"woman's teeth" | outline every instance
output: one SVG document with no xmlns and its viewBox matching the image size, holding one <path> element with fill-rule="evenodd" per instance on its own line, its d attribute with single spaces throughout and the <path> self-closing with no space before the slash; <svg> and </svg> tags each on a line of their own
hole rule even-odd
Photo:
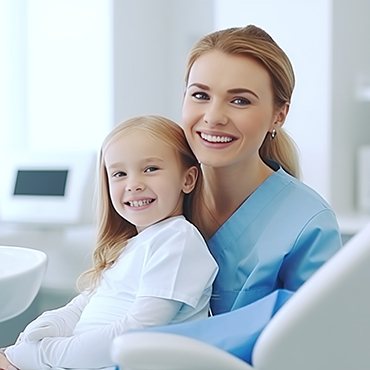
<svg viewBox="0 0 370 370">
<path fill-rule="evenodd" d="M 218 143 L 227 143 L 232 141 L 233 140 L 231 137 L 225 136 L 211 135 L 203 133 L 200 133 L 201 138 L 209 142 Z"/>
</svg>

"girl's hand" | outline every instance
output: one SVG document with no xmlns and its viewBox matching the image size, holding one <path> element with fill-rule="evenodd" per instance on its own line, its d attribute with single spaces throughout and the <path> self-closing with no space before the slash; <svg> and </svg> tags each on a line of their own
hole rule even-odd
<svg viewBox="0 0 370 370">
<path fill-rule="evenodd" d="M 0 352 L 0 370 L 19 370 L 15 367 L 9 362 L 4 354 Z"/>
<path fill-rule="evenodd" d="M 46 321 L 42 321 L 37 323 L 37 325 L 30 326 L 26 327 L 25 331 L 24 331 L 21 339 L 23 342 L 23 340 L 27 342 L 32 341 L 38 341 L 46 337 L 53 337 L 60 336 L 60 332 L 59 328 L 55 323 Z"/>
<path fill-rule="evenodd" d="M 51 337 L 62 336 L 62 323 L 58 316 L 52 313 L 46 312 L 28 324 L 19 338 L 19 341 L 31 342 L 32 341 L 38 341 L 46 337 Z"/>
</svg>

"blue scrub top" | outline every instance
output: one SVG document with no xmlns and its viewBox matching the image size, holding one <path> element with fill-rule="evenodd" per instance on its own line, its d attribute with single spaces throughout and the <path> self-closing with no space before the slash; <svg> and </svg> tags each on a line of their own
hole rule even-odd
<svg viewBox="0 0 370 370">
<path fill-rule="evenodd" d="M 276 171 L 259 186 L 255 191 L 217 231 L 208 242 L 209 247 L 219 266 L 219 272 L 214 283 L 214 288 L 211 304 L 213 315 L 233 310 L 249 304 L 269 294 L 277 289 L 297 290 L 319 267 L 340 249 L 342 242 L 336 216 L 326 201 L 312 189 L 287 173 L 278 166 Z"/>
</svg>

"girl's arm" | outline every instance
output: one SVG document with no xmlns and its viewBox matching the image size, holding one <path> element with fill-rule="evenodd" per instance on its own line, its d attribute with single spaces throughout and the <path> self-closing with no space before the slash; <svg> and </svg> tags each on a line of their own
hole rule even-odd
<svg viewBox="0 0 370 370">
<path fill-rule="evenodd" d="M 28 342 L 22 341 L 13 346 L 8 347 L 5 351 L 6 356 L 11 363 L 21 369 L 36 370 L 43 368 L 61 367 L 66 368 L 96 368 L 114 366 L 110 357 L 111 345 L 114 338 L 130 330 L 139 329 L 146 327 L 158 325 L 164 325 L 171 321 L 181 307 L 182 302 L 153 297 L 140 297 L 135 301 L 131 310 L 121 319 L 97 329 L 91 330 L 78 335 L 67 337 L 61 337 L 45 338 L 37 342 Z"/>
<path fill-rule="evenodd" d="M 74 329 L 80 317 L 82 312 L 89 300 L 88 294 L 82 293 L 77 296 L 64 306 L 58 309 L 47 311 L 42 314 L 28 325 L 27 326 L 24 331 L 19 337 L 18 341 L 37 341 L 45 337 L 59 337 L 72 335 Z"/>
</svg>

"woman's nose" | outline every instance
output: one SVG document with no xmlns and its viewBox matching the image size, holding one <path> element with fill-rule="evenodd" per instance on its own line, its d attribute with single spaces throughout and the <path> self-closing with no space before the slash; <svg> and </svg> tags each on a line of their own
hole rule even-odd
<svg viewBox="0 0 370 370">
<path fill-rule="evenodd" d="M 227 124 L 228 120 L 226 113 L 221 104 L 215 102 L 213 103 L 207 104 L 207 108 L 204 114 L 203 120 L 207 125 L 212 126 L 223 125 Z"/>
</svg>

